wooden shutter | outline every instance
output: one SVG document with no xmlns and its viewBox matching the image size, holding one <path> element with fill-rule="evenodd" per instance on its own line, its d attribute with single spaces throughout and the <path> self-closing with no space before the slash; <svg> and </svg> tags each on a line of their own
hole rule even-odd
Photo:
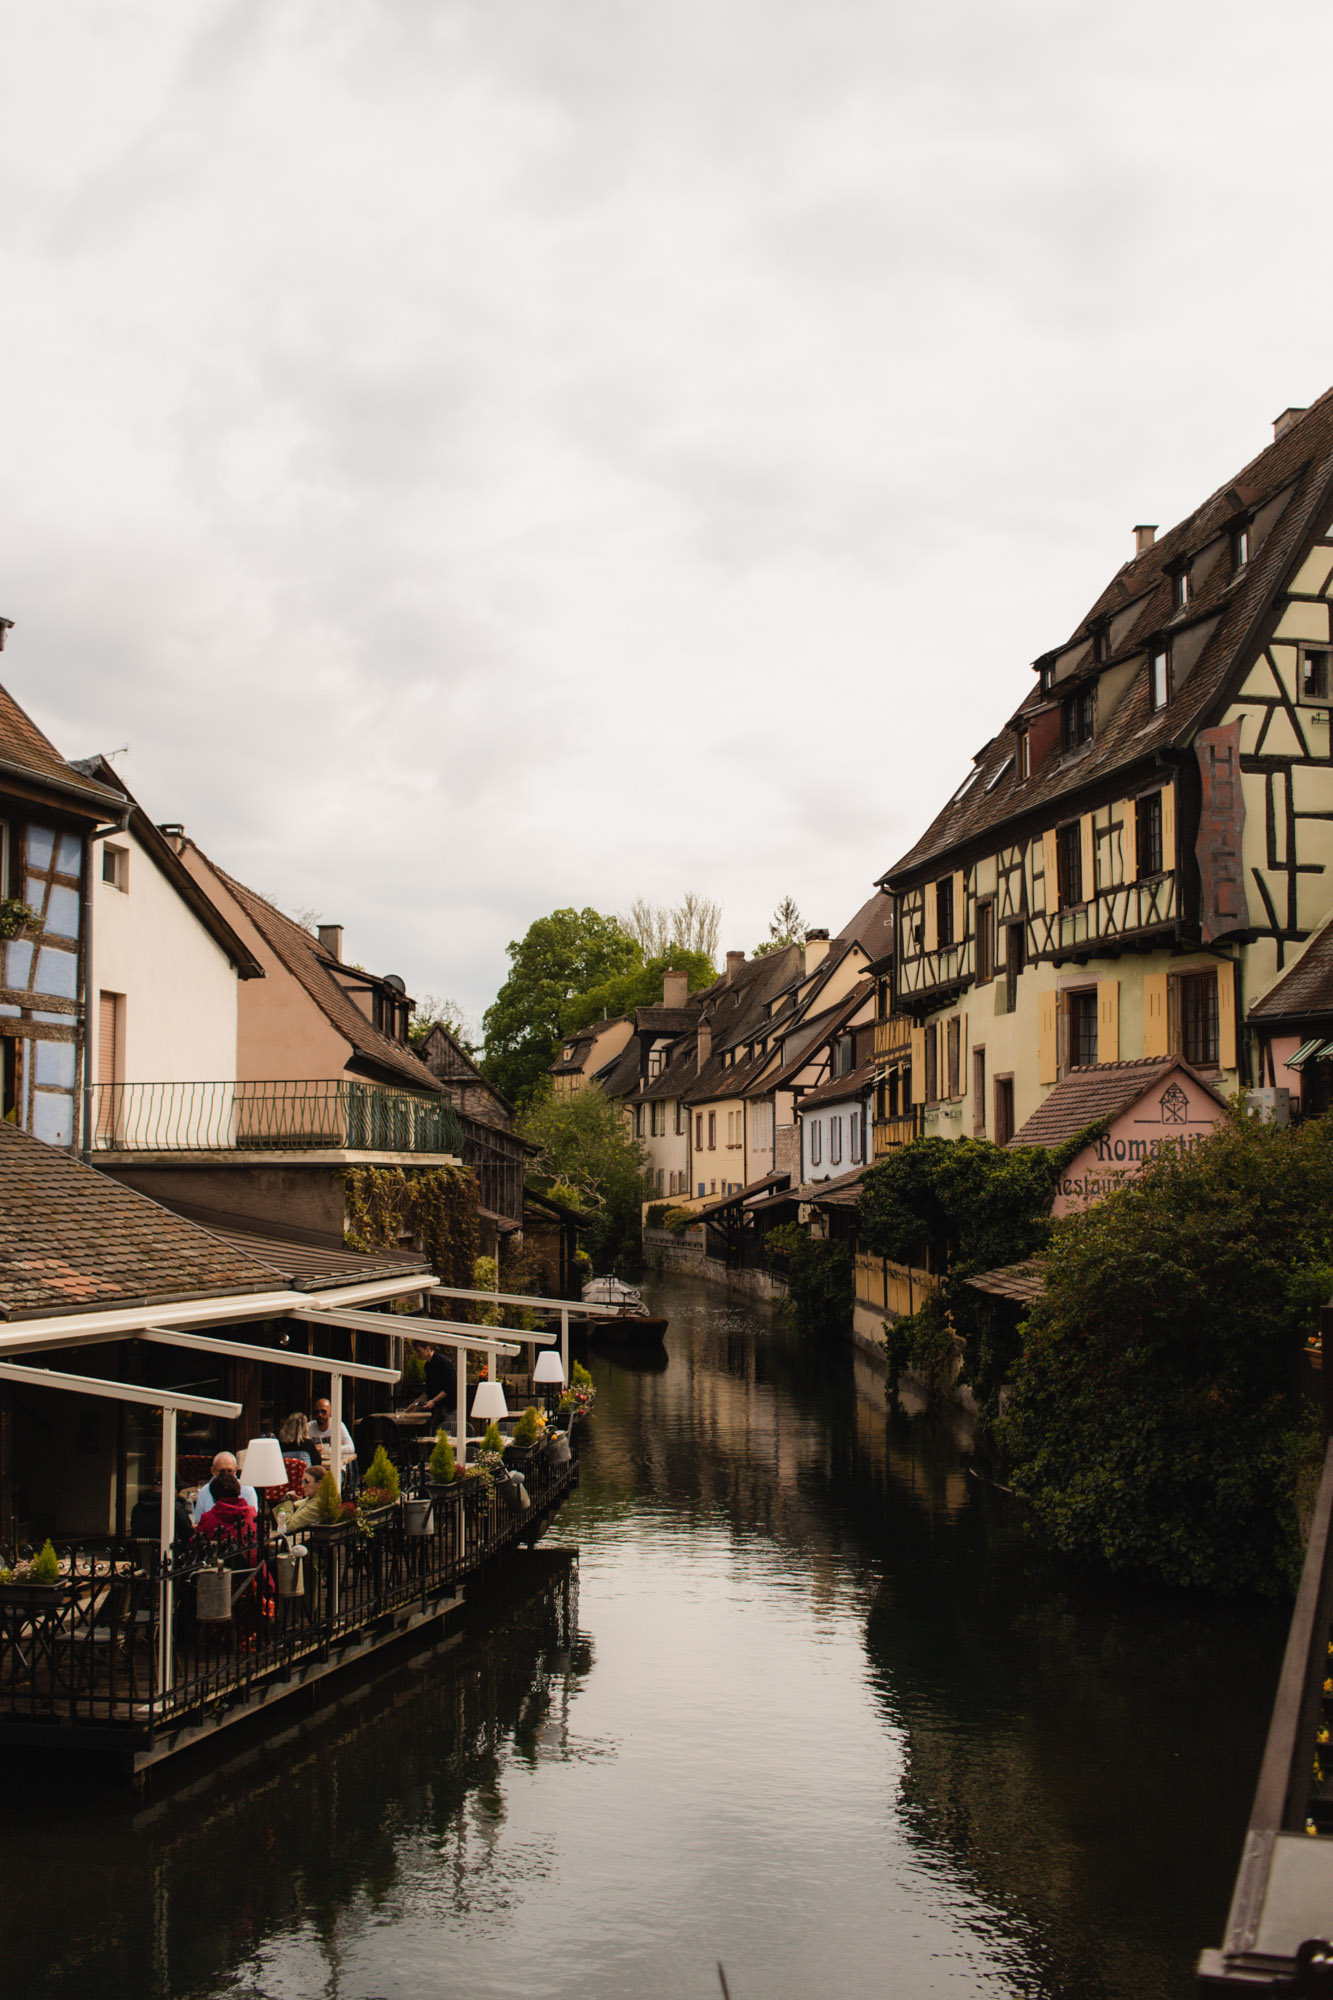
<svg viewBox="0 0 1333 2000">
<path fill-rule="evenodd" d="M 1115 979 L 1098 981 L 1098 1022 L 1097 1059 L 1099 1064 L 1119 1061 L 1119 981 Z"/>
<path fill-rule="evenodd" d="M 924 948 L 927 953 L 935 952 L 938 944 L 937 907 L 937 891 L 934 882 L 926 885 L 923 891 L 924 913 Z"/>
<path fill-rule="evenodd" d="M 118 995 L 104 991 L 99 994 L 98 1039 L 98 1083 L 109 1087 L 119 1080 L 123 1070 L 118 1034 Z"/>
<path fill-rule="evenodd" d="M 1058 1079 L 1058 993 L 1053 989 L 1039 994 L 1038 1041 L 1038 1079 L 1041 1084 L 1054 1084 Z"/>
<path fill-rule="evenodd" d="M 923 1025 L 913 1025 L 910 1031 L 912 1104 L 916 1105 L 925 1103 L 926 1076 L 925 1071 L 925 1030 Z"/>
<path fill-rule="evenodd" d="M 1217 968 L 1218 1042 L 1219 1065 L 1224 1069 L 1235 1069 L 1237 1065 L 1237 1044 L 1234 970 L 1231 962 L 1225 962 Z"/>
<path fill-rule="evenodd" d="M 1173 871 L 1177 865 L 1174 784 L 1165 784 L 1161 793 L 1162 867 L 1164 871 Z"/>
<path fill-rule="evenodd" d="M 1056 829 L 1046 829 L 1042 836 L 1044 877 L 1045 910 L 1048 915 L 1054 915 L 1059 906 L 1058 891 L 1058 843 Z"/>
<path fill-rule="evenodd" d="M 1081 861 L 1081 900 L 1090 901 L 1095 896 L 1098 886 L 1096 876 L 1096 841 L 1092 813 L 1082 815 L 1080 823 Z"/>
<path fill-rule="evenodd" d="M 1127 884 L 1136 882 L 1138 873 L 1137 840 L 1137 802 L 1131 798 L 1122 804 L 1122 881 Z"/>
<path fill-rule="evenodd" d="M 966 903 L 965 884 L 965 871 L 959 870 L 954 873 L 952 878 L 953 896 L 953 930 L 955 943 L 961 944 L 965 936 Z"/>
<path fill-rule="evenodd" d="M 1168 974 L 1162 973 L 1144 976 L 1143 985 L 1144 1027 L 1144 1058 L 1166 1056 L 1170 1051 Z"/>
</svg>

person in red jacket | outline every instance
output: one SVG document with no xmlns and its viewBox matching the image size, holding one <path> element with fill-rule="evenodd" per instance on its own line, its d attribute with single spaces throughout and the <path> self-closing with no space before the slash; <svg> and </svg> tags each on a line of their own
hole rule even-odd
<svg viewBox="0 0 1333 2000">
<path fill-rule="evenodd" d="M 215 1475 L 211 1483 L 213 1504 L 201 1517 L 196 1531 L 198 1538 L 217 1543 L 224 1554 L 234 1552 L 250 1561 L 254 1560 L 257 1548 L 257 1513 L 255 1507 L 242 1498 L 240 1483 L 234 1473 L 225 1471 Z"/>
</svg>

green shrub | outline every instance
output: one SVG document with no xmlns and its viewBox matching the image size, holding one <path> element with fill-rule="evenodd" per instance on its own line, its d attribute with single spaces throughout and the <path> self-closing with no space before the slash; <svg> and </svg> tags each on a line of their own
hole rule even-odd
<svg viewBox="0 0 1333 2000">
<path fill-rule="evenodd" d="M 531 1406 L 525 1410 L 516 1423 L 512 1437 L 512 1442 L 520 1447 L 529 1448 L 538 1442 L 544 1431 L 544 1427 L 540 1413 L 535 1407 Z"/>
<path fill-rule="evenodd" d="M 39 1552 L 32 1560 L 28 1568 L 26 1580 L 32 1584 L 49 1585 L 56 1583 L 60 1577 L 59 1560 L 52 1542 L 48 1536 Z"/>
<path fill-rule="evenodd" d="M 661 1228 L 668 1213 L 668 1205 L 663 1203 L 649 1205 L 645 1214 L 645 1226 L 652 1228 Z"/>
<path fill-rule="evenodd" d="M 485 1432 L 478 1448 L 479 1452 L 499 1454 L 503 1453 L 505 1441 L 497 1422 L 492 1422 Z"/>
<path fill-rule="evenodd" d="M 433 1483 L 448 1484 L 454 1481 L 456 1469 L 454 1448 L 448 1433 L 442 1429 L 438 1435 L 427 1466 L 428 1476 Z"/>
<path fill-rule="evenodd" d="M 822 1337 L 850 1334 L 854 1300 L 852 1256 L 847 1245 L 813 1237 L 800 1224 L 785 1224 L 768 1231 L 767 1245 L 786 1259 L 790 1308 L 802 1330 Z"/>
<path fill-rule="evenodd" d="M 375 1451 L 363 1481 L 363 1488 L 375 1492 L 386 1494 L 396 1501 L 400 1496 L 400 1481 L 397 1469 L 381 1444 Z"/>
<path fill-rule="evenodd" d="M 571 1387 L 591 1388 L 594 1384 L 590 1372 L 576 1360 L 572 1362 L 571 1377 Z"/>
<path fill-rule="evenodd" d="M 322 1525 L 333 1525 L 343 1520 L 343 1504 L 340 1492 L 331 1471 L 326 1470 L 316 1492 L 317 1521 Z"/>
</svg>

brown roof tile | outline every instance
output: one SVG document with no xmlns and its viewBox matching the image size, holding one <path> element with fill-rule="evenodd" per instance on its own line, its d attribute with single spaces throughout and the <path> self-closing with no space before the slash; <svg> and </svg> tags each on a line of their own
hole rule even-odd
<svg viewBox="0 0 1333 2000">
<path fill-rule="evenodd" d="M 1333 1013 L 1333 923 L 1329 923 L 1310 940 L 1300 958 L 1250 1010 L 1248 1018 L 1271 1026 L 1283 1020 L 1299 1021 Z"/>
<path fill-rule="evenodd" d="M 91 805 L 103 801 L 102 811 L 118 812 L 122 802 L 103 785 L 79 770 L 65 760 L 8 691 L 0 686 L 0 760 L 38 780 L 44 779 L 81 794 Z"/>
<path fill-rule="evenodd" d="M 1182 1070 L 1204 1089 L 1217 1096 L 1211 1082 L 1178 1056 L 1079 1067 L 1070 1070 L 1010 1141 L 1009 1147 L 1036 1146 L 1055 1147 L 1092 1125 L 1105 1124 L 1128 1109 L 1160 1081 L 1176 1070 Z"/>
</svg>

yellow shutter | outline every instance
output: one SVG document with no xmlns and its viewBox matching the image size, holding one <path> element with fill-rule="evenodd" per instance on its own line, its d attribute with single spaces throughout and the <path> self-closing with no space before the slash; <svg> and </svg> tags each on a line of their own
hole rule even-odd
<svg viewBox="0 0 1333 2000">
<path fill-rule="evenodd" d="M 925 1103 L 925 1029 L 923 1025 L 913 1025 L 910 1031 L 912 1103 L 916 1105 Z"/>
<path fill-rule="evenodd" d="M 961 943 L 965 935 L 965 872 L 959 869 L 953 875 L 953 935 L 956 943 Z"/>
<path fill-rule="evenodd" d="M 1082 877 L 1082 896 L 1084 900 L 1091 900 L 1097 892 L 1096 867 L 1096 843 L 1092 813 L 1081 816 L 1080 825 Z"/>
<path fill-rule="evenodd" d="M 1055 829 L 1048 829 L 1042 834 L 1043 852 L 1045 910 L 1048 915 L 1053 915 L 1058 907 L 1058 856 L 1057 837 Z"/>
<path fill-rule="evenodd" d="M 1119 982 L 1116 978 L 1098 981 L 1098 1024 L 1097 1059 L 1100 1064 L 1119 1061 Z"/>
<path fill-rule="evenodd" d="M 1237 1065 L 1237 1045 L 1234 974 L 1230 961 L 1219 965 L 1217 973 L 1218 999 L 1219 1062 L 1222 1069 L 1235 1069 Z"/>
<path fill-rule="evenodd" d="M 1144 1057 L 1148 1058 L 1164 1056 L 1170 1053 L 1168 1001 L 1168 974 L 1160 973 L 1145 976 L 1143 983 L 1144 1029 Z"/>
<path fill-rule="evenodd" d="M 1136 881 L 1138 872 L 1137 849 L 1137 812 L 1136 803 L 1133 799 L 1122 802 L 1122 862 L 1123 868 L 1122 881 L 1127 884 Z"/>
<path fill-rule="evenodd" d="M 1162 808 L 1162 841 L 1163 849 L 1162 866 L 1167 872 L 1176 868 L 1176 838 L 1174 784 L 1168 784 L 1163 787 L 1161 796 Z"/>
<path fill-rule="evenodd" d="M 924 948 L 927 953 L 935 952 L 938 944 L 937 927 L 937 897 L 934 883 L 925 885 L 922 893 L 924 901 Z"/>
<path fill-rule="evenodd" d="M 1057 1017 L 1058 995 L 1054 989 L 1039 994 L 1038 1045 L 1038 1081 L 1042 1084 L 1054 1084 L 1058 1079 L 1058 1050 Z"/>
</svg>

